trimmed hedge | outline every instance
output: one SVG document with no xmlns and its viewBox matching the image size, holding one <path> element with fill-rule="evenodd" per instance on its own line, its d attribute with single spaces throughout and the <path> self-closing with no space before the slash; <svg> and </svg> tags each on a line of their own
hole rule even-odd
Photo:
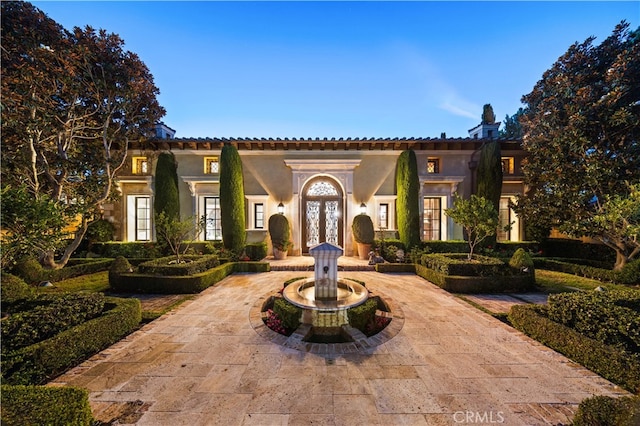
<svg viewBox="0 0 640 426">
<path fill-rule="evenodd" d="M 219 266 L 220 262 L 217 256 L 213 255 L 204 256 L 192 255 L 186 255 L 181 257 L 189 263 L 173 264 L 169 264 L 170 261 L 175 261 L 175 256 L 164 257 L 145 262 L 138 265 L 138 271 L 142 274 L 169 276 L 181 276 L 197 274 Z"/>
<path fill-rule="evenodd" d="M 622 290 L 600 291 L 555 294 L 549 296 L 548 305 L 548 315 L 551 320 L 567 326 L 589 337 L 609 345 L 613 345 L 632 353 L 640 353 L 640 291 L 629 289 Z"/>
<path fill-rule="evenodd" d="M 139 299 L 129 299 L 107 298 L 107 310 L 100 316 L 64 331 L 48 339 L 6 354 L 2 357 L 1 366 L 3 382 L 9 384 L 21 384 L 25 385 L 42 384 L 62 373 L 69 368 L 78 364 L 87 358 L 123 338 L 137 327 L 141 319 L 141 307 Z"/>
<path fill-rule="evenodd" d="M 484 277 L 454 276 L 446 275 L 433 270 L 421 265 L 415 265 L 416 274 L 430 282 L 452 293 L 470 293 L 521 292 L 532 291 L 535 287 L 535 279 L 533 274 L 523 275 Z"/>
<path fill-rule="evenodd" d="M 602 244 L 584 243 L 578 240 L 566 239 L 550 238 L 540 242 L 540 248 L 543 252 L 545 257 L 563 257 L 581 259 L 600 259 L 604 261 L 608 261 L 613 265 L 615 261 L 615 252 L 610 248 Z"/>
<path fill-rule="evenodd" d="M 1 335 L 2 339 L 2 353 L 19 349 L 49 338 L 65 330 L 94 318 L 104 311 L 105 297 L 102 293 L 92 293 L 88 294 L 78 293 L 72 293 L 59 296 L 42 296 L 36 301 L 37 305 L 26 311 L 14 313 L 2 321 Z"/>
<path fill-rule="evenodd" d="M 363 332 L 364 334 L 367 324 L 374 318 L 377 308 L 378 310 L 378 304 L 379 298 L 375 297 L 371 297 L 362 304 L 347 310 L 347 315 L 351 326 Z"/>
<path fill-rule="evenodd" d="M 636 396 L 630 397 L 620 397 L 616 398 L 607 396 L 595 396 L 583 400 L 579 405 L 572 424 L 574 426 L 636 426 L 640 424 L 640 397 Z"/>
<path fill-rule="evenodd" d="M 402 272 L 416 273 L 416 265 L 409 263 L 377 263 L 375 266 L 376 271 L 382 273 L 404 273 Z"/>
<path fill-rule="evenodd" d="M 103 243 L 95 243 L 92 247 L 93 252 L 107 258 L 114 258 L 121 256 L 128 258 L 155 258 L 159 256 L 160 252 L 155 242 L 107 242 Z"/>
<path fill-rule="evenodd" d="M 282 323 L 286 329 L 291 331 L 296 330 L 300 326 L 300 322 L 302 314 L 302 309 L 292 304 L 286 300 L 282 298 L 276 298 L 274 301 L 273 312 L 281 319 Z"/>
<path fill-rule="evenodd" d="M 0 271 L 0 280 L 1 308 L 2 312 L 9 310 L 13 305 L 35 297 L 35 291 L 29 286 L 19 277 Z"/>
<path fill-rule="evenodd" d="M 422 256 L 421 261 L 422 265 L 444 275 L 466 276 L 470 277 L 501 276 L 513 274 L 510 269 L 501 259 L 478 255 L 473 255 L 473 262 L 468 262 L 466 254 L 450 253 L 448 254 L 426 254 Z"/>
<path fill-rule="evenodd" d="M 232 273 L 237 272 L 267 272 L 271 269 L 269 263 L 255 262 L 228 262 L 203 272 L 188 276 L 160 276 L 136 273 L 130 273 L 110 274 L 110 286 L 115 291 L 131 293 L 172 294 L 189 294 L 198 293 L 213 285 Z"/>
<path fill-rule="evenodd" d="M 8 426 L 41 425 L 75 425 L 80 426 L 93 424 L 93 420 L 87 390 L 71 387 L 21 386 L 1 385 L 1 424 Z"/>
<path fill-rule="evenodd" d="M 640 259 L 628 263 L 619 271 L 614 271 L 610 269 L 605 269 L 590 265 L 583 261 L 580 263 L 566 261 L 569 259 L 545 258 L 535 258 L 534 263 L 537 268 L 572 274 L 605 282 L 610 282 L 629 285 L 640 284 Z"/>
<path fill-rule="evenodd" d="M 263 259 L 267 256 L 268 247 L 266 242 L 262 242 L 258 243 L 250 243 L 245 246 L 245 252 L 251 261 L 259 261 Z"/>
<path fill-rule="evenodd" d="M 632 354 L 621 350 L 585 336 L 575 330 L 555 322 L 547 317 L 547 307 L 535 305 L 514 305 L 507 316 L 513 326 L 527 335 L 609 380 L 634 393 L 640 393 L 640 354 Z"/>
</svg>

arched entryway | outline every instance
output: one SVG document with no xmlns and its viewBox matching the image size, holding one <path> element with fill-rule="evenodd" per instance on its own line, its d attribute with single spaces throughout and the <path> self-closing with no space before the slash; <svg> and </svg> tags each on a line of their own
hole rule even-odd
<svg viewBox="0 0 640 426">
<path fill-rule="evenodd" d="M 304 187 L 302 193 L 302 253 L 308 253 L 309 248 L 321 243 L 326 242 L 343 247 L 343 193 L 339 184 L 331 178 L 326 176 L 320 176 L 309 181 Z"/>
</svg>

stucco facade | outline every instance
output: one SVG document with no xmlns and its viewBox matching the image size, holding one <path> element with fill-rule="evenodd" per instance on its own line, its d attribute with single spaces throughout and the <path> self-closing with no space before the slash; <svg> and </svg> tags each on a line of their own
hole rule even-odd
<svg viewBox="0 0 640 426">
<path fill-rule="evenodd" d="M 269 216 L 277 213 L 280 203 L 291 224 L 294 247 L 291 254 L 304 254 L 315 243 L 330 239 L 343 247 L 346 255 L 356 255 L 351 230 L 352 218 L 363 211 L 370 215 L 378 232 L 386 230 L 388 236 L 395 231 L 395 171 L 397 158 L 404 149 L 415 150 L 419 169 L 423 239 L 462 239 L 462 229 L 445 216 L 444 210 L 452 205 L 453 196 L 456 192 L 465 197 L 471 194 L 475 185 L 475 171 L 480 149 L 489 139 L 474 138 L 442 139 L 420 138 L 383 139 L 154 139 L 144 145 L 131 145 L 128 168 L 119 176 L 118 187 L 123 198 L 116 204 L 106 207 L 105 213 L 116 226 L 118 239 L 124 241 L 153 240 L 152 210 L 154 191 L 153 173 L 157 156 L 162 150 L 171 150 L 177 159 L 182 217 L 218 214 L 219 180 L 217 164 L 223 144 L 234 144 L 242 160 L 246 201 L 246 227 L 249 241 L 267 241 L 267 224 Z M 518 140 L 500 140 L 503 160 L 503 219 L 514 223 L 511 231 L 499 237 L 517 242 L 521 238 L 523 225 L 514 213 L 508 210 L 508 199 L 524 191 L 520 167 L 524 154 Z M 221 230 L 212 228 L 201 234 L 200 239 L 219 239 Z"/>
</svg>

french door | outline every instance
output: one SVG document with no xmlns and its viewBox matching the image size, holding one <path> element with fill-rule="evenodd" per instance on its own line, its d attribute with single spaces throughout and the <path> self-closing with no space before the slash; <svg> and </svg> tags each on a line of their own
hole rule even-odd
<svg viewBox="0 0 640 426">
<path fill-rule="evenodd" d="M 343 246 L 343 216 L 342 212 L 343 206 L 341 191 L 338 185 L 326 178 L 322 178 L 311 181 L 304 192 L 302 203 L 303 215 L 302 219 L 303 227 L 303 253 L 308 253 L 310 248 L 320 243 L 327 242 L 339 246 Z"/>
</svg>

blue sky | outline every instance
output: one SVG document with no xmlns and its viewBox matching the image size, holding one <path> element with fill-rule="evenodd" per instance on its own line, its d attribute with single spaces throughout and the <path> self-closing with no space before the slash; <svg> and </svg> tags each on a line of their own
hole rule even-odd
<svg viewBox="0 0 640 426">
<path fill-rule="evenodd" d="M 467 137 L 467 131 L 479 123 L 483 104 L 491 103 L 499 121 L 522 106 L 520 100 L 572 43 L 596 36 L 596 44 L 605 39 L 623 18 L 635 29 L 640 25 L 640 2 L 505 2 L 472 1 L 408 2 L 211 2 L 205 1 L 73 2 L 37 1 L 32 3 L 67 29 L 88 25 L 121 35 L 128 50 L 137 53 L 148 66 L 160 91 L 159 101 L 168 111 L 163 121 L 177 131 L 176 137 L 438 137 L 445 131 L 448 137 Z"/>
</svg>

